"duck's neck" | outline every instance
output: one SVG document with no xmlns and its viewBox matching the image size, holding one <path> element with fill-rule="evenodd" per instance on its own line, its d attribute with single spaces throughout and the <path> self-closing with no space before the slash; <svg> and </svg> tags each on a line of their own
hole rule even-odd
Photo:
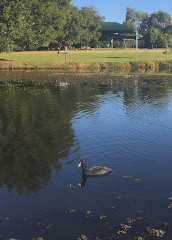
<svg viewBox="0 0 172 240">
<path fill-rule="evenodd" d="M 85 174 L 86 168 L 86 164 L 82 164 L 82 173 Z"/>
</svg>

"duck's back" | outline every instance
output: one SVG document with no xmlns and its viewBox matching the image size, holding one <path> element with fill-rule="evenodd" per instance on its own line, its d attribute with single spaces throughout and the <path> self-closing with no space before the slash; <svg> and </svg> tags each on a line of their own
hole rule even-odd
<svg viewBox="0 0 172 240">
<path fill-rule="evenodd" d="M 113 170 L 111 168 L 100 166 L 96 166 L 92 167 L 90 169 L 86 169 L 85 174 L 89 176 L 93 176 L 104 175 L 109 173 Z"/>
</svg>

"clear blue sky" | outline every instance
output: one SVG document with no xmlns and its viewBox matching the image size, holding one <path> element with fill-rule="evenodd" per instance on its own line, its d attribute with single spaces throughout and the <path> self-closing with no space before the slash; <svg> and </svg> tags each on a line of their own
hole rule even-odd
<svg viewBox="0 0 172 240">
<path fill-rule="evenodd" d="M 172 17 L 172 0 L 73 0 L 73 2 L 74 6 L 78 6 L 79 8 L 83 6 L 95 6 L 95 8 L 99 11 L 100 15 L 104 16 L 105 17 L 105 21 L 112 21 L 122 23 L 125 19 L 126 9 L 128 6 L 132 8 L 134 8 L 138 11 L 147 12 L 153 13 L 151 12 L 162 10 L 168 12 Z"/>
</svg>

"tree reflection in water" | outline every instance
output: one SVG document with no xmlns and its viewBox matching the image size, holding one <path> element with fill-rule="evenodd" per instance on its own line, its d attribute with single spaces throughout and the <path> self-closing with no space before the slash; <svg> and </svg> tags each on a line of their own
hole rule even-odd
<svg viewBox="0 0 172 240">
<path fill-rule="evenodd" d="M 87 106 L 86 102 L 94 101 L 91 97 L 97 91 L 85 86 L 85 92 L 79 87 L 74 87 L 74 90 L 68 89 L 62 92 L 59 87 L 48 86 L 39 86 L 35 84 L 28 83 L 28 85 L 9 84 L 5 85 L 1 84 L 0 89 L 0 188 L 7 186 L 10 193 L 12 194 L 12 190 L 15 188 L 20 195 L 24 195 L 32 193 L 39 194 L 42 187 L 50 181 L 53 167 L 55 168 L 57 173 L 62 167 L 62 161 L 59 162 L 60 159 L 68 159 L 72 149 L 72 151 L 78 151 L 79 147 L 71 124 L 71 120 L 75 113 L 83 108 L 93 112 L 95 107 L 93 104 Z M 75 104 L 84 102 L 84 104 Z"/>
</svg>

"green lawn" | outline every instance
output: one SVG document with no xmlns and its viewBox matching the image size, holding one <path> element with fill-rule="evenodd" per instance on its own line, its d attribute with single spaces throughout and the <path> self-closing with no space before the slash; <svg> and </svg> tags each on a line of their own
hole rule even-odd
<svg viewBox="0 0 172 240">
<path fill-rule="evenodd" d="M 158 50 L 150 50 L 144 49 L 146 50 L 124 49 L 121 50 L 115 49 L 99 50 L 97 49 L 95 50 L 72 52 L 70 57 L 69 58 L 70 61 L 93 62 L 138 62 L 147 61 L 145 62 L 151 61 L 162 60 L 166 60 L 166 55 L 162 53 L 166 50 L 162 49 Z M 170 55 L 170 58 L 172 59 L 172 55 Z"/>
<path fill-rule="evenodd" d="M 162 54 L 166 49 L 159 49 L 151 50 L 143 49 L 139 50 L 131 49 L 94 49 L 96 50 L 80 51 L 69 51 L 69 56 L 68 63 L 72 62 L 81 63 L 116 63 L 137 62 L 141 62 L 162 61 L 166 61 L 167 59 L 166 54 Z M 34 52 L 21 52 L 1 53 L 0 55 L 1 63 L 6 63 L 8 62 L 3 60 L 11 60 L 9 63 L 16 67 L 22 67 L 26 66 L 35 67 L 35 66 L 42 67 L 54 67 L 59 65 L 64 64 L 64 55 L 61 55 L 61 62 L 57 61 L 57 51 L 40 51 Z M 172 60 L 172 54 L 168 55 L 168 60 Z"/>
</svg>

